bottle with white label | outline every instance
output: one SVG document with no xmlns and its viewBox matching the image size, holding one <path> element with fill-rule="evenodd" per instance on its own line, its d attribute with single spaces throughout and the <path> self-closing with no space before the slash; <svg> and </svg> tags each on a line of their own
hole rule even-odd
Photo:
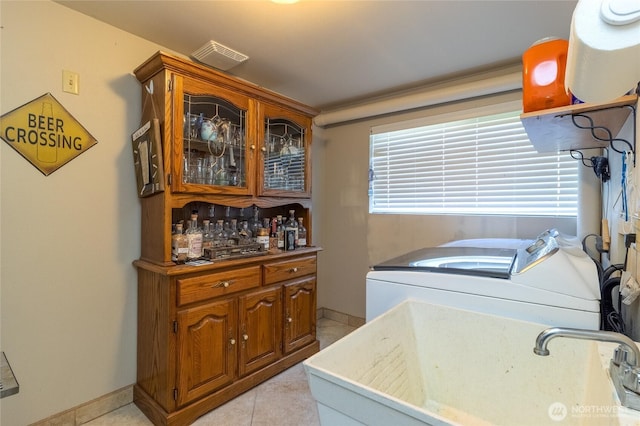
<svg viewBox="0 0 640 426">
<path fill-rule="evenodd" d="M 269 250 L 270 237 L 269 236 L 269 229 L 265 228 L 258 228 L 256 239 L 256 243 L 260 244 L 262 246 L 260 250 L 265 251 L 265 252 Z"/>
<path fill-rule="evenodd" d="M 187 260 L 194 260 L 202 257 L 203 253 L 203 233 L 202 229 L 198 225 L 198 214 L 194 211 L 191 216 L 189 227 L 185 234 L 187 238 L 188 246 Z"/>
<path fill-rule="evenodd" d="M 277 215 L 277 223 L 276 227 L 277 237 L 277 248 L 280 250 L 284 250 L 284 227 L 282 222 L 282 216 L 281 215 Z"/>
<path fill-rule="evenodd" d="M 188 246 L 187 238 L 183 233 L 183 223 L 178 223 L 175 227 L 175 232 L 172 236 L 172 261 L 179 263 L 183 263 L 187 260 Z"/>
<path fill-rule="evenodd" d="M 299 216 L 298 221 L 298 241 L 297 246 L 300 247 L 306 247 L 307 245 L 307 231 L 305 227 L 303 225 L 303 218 Z"/>
</svg>

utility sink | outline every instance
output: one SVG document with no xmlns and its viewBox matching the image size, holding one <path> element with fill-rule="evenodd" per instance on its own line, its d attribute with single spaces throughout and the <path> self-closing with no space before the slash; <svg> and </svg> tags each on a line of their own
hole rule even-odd
<svg viewBox="0 0 640 426">
<path fill-rule="evenodd" d="M 621 406 L 608 374 L 609 361 L 617 345 L 582 340 L 556 339 L 549 344 L 551 355 L 546 357 L 536 356 L 532 351 L 537 335 L 549 326 L 415 301 L 406 301 L 361 327 L 304 362 L 312 394 L 317 401 L 321 423 L 325 425 L 520 425 L 623 425 L 640 424 L 640 413 Z"/>
</svg>

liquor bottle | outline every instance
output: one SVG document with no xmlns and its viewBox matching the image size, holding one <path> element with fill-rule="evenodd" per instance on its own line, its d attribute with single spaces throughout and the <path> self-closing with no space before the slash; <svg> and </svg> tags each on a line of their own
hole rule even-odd
<svg viewBox="0 0 640 426">
<path fill-rule="evenodd" d="M 268 251 L 269 249 L 270 239 L 269 234 L 269 230 L 270 229 L 262 227 L 258 229 L 256 237 L 256 243 L 260 244 L 260 250 L 263 251 Z"/>
<path fill-rule="evenodd" d="M 207 249 L 211 249 L 213 246 L 213 229 L 211 223 L 210 225 L 210 220 L 205 219 L 203 222 L 203 236 L 202 249 L 203 255 L 205 254 Z"/>
<path fill-rule="evenodd" d="M 284 226 L 285 235 L 284 240 L 285 247 L 285 251 L 295 250 L 297 246 L 298 234 L 298 223 L 295 218 L 295 210 L 289 210 L 289 217 Z"/>
<path fill-rule="evenodd" d="M 191 219 L 189 225 L 189 227 L 185 233 L 188 243 L 188 247 L 187 260 L 192 260 L 200 258 L 203 254 L 202 250 L 203 240 L 203 233 L 202 229 L 198 225 L 198 216 L 197 211 L 193 211 L 191 215 Z"/>
<path fill-rule="evenodd" d="M 306 247 L 307 245 L 307 231 L 305 227 L 303 225 L 303 218 L 299 216 L 298 221 L 298 242 L 297 246 L 300 247 Z"/>
<path fill-rule="evenodd" d="M 187 260 L 188 246 L 187 237 L 183 233 L 183 223 L 179 223 L 175 225 L 175 232 L 172 236 L 172 261 L 179 263 L 183 263 Z"/>
<path fill-rule="evenodd" d="M 238 245 L 239 239 L 239 237 L 237 225 L 237 219 L 233 218 L 228 228 L 226 229 L 227 233 L 227 245 L 233 246 L 234 245 Z"/>
<path fill-rule="evenodd" d="M 280 250 L 284 250 L 284 229 L 281 215 L 277 215 L 277 236 L 278 240 L 277 247 Z"/>
<path fill-rule="evenodd" d="M 222 247 L 226 245 L 228 237 L 224 229 L 224 220 L 221 219 L 216 222 L 213 233 L 213 241 L 214 247 Z"/>
<path fill-rule="evenodd" d="M 252 218 L 249 221 L 249 230 L 251 231 L 254 241 L 257 236 L 258 231 L 261 227 L 261 221 L 259 218 L 259 209 L 258 207 L 254 205 L 253 210 L 253 214 Z"/>
<path fill-rule="evenodd" d="M 250 229 L 247 221 L 242 221 L 242 224 L 239 231 L 238 230 L 239 240 L 239 244 L 251 244 L 252 240 L 252 233 Z"/>
<path fill-rule="evenodd" d="M 224 223 L 225 228 L 229 228 L 231 225 L 231 211 L 229 206 L 226 206 L 225 208 Z"/>
<path fill-rule="evenodd" d="M 272 252 L 276 252 L 279 250 L 278 247 L 278 243 L 279 241 L 277 228 L 278 230 L 278 225 L 277 218 L 273 217 L 271 221 L 270 227 L 269 242 L 269 250 Z"/>
</svg>

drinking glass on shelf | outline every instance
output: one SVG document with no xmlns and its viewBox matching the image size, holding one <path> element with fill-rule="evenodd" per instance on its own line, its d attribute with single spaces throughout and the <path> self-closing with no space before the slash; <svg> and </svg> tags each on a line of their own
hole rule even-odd
<svg viewBox="0 0 640 426">
<path fill-rule="evenodd" d="M 226 166 L 226 162 L 224 157 L 217 158 L 217 168 L 215 174 L 215 185 L 221 185 L 225 186 L 229 184 L 228 172 Z"/>
</svg>

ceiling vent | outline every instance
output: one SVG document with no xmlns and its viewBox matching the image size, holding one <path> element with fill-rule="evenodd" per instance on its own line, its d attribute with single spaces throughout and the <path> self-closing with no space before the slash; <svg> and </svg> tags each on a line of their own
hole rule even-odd
<svg viewBox="0 0 640 426">
<path fill-rule="evenodd" d="M 217 42 L 211 40 L 199 49 L 192 53 L 193 58 L 205 64 L 224 71 L 228 70 L 247 60 L 248 56 L 227 47 Z"/>
</svg>

